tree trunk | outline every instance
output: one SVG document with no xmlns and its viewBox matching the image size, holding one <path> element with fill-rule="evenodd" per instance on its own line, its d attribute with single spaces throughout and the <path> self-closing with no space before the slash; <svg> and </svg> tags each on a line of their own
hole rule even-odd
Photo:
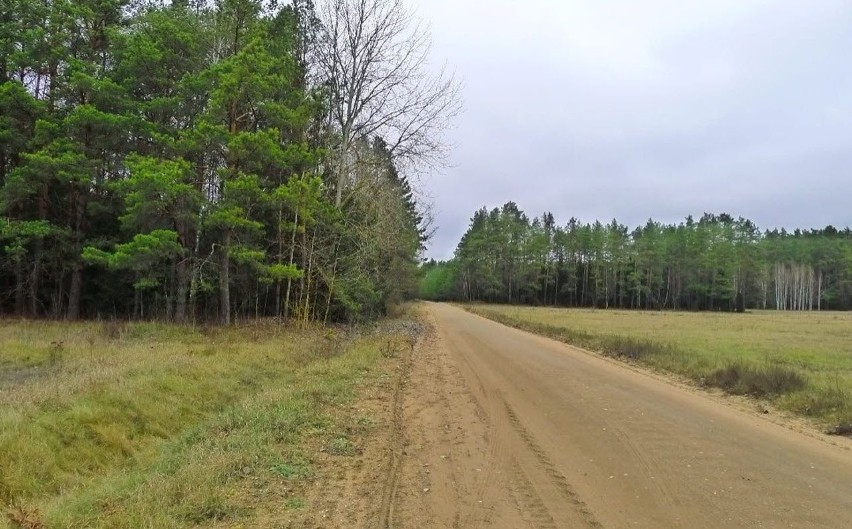
<svg viewBox="0 0 852 529">
<path fill-rule="evenodd" d="M 301 260 L 303 273 L 299 279 L 299 296 L 296 302 L 296 307 L 302 309 L 304 306 L 304 300 L 306 292 L 306 279 L 304 271 L 307 271 L 307 240 L 306 229 L 302 231 L 301 250 Z M 299 316 L 304 317 L 304 314 Z"/>
<path fill-rule="evenodd" d="M 555 272 L 554 299 L 553 305 L 556 306 L 559 304 L 559 295 L 560 285 L 559 281 L 560 277 L 559 268 L 557 265 Z"/>
<path fill-rule="evenodd" d="M 188 258 L 179 258 L 176 264 L 176 288 L 175 319 L 176 323 L 185 323 L 187 319 L 186 315 L 187 311 L 187 296 L 189 288 Z"/>
<path fill-rule="evenodd" d="M 283 208 L 279 206 L 278 211 L 278 221 L 276 230 L 277 234 L 278 249 L 277 256 L 277 264 L 282 266 L 283 262 L 284 245 L 282 228 L 283 216 Z M 274 313 L 277 318 L 282 318 L 281 309 L 281 291 L 282 283 L 280 279 L 277 278 L 275 286 L 275 300 Z"/>
<path fill-rule="evenodd" d="M 24 315 L 26 297 L 25 294 L 25 277 L 22 260 L 17 259 L 14 267 L 16 280 L 15 295 L 15 314 L 19 317 Z"/>
<path fill-rule="evenodd" d="M 42 258 L 44 250 L 44 242 L 42 238 L 38 238 L 35 242 L 33 256 L 33 267 L 30 276 L 30 286 L 29 299 L 30 305 L 29 310 L 30 316 L 34 317 L 38 315 L 38 298 L 40 283 Z M 48 215 L 48 203 L 47 190 L 46 186 L 41 186 L 40 193 L 38 200 L 38 211 L 39 219 L 43 221 L 47 219 Z"/>
<path fill-rule="evenodd" d="M 32 269 L 30 273 L 29 290 L 29 315 L 33 317 L 38 316 L 38 298 L 41 273 L 41 258 L 43 251 L 43 241 L 38 239 L 35 243 L 34 258 Z"/>
<path fill-rule="evenodd" d="M 343 197 L 343 188 L 349 173 L 349 161 L 350 135 L 349 125 L 343 126 L 341 145 L 339 155 L 339 165 L 338 169 L 339 173 L 337 178 L 335 194 L 335 207 L 340 208 Z"/>
<path fill-rule="evenodd" d="M 306 288 L 305 286 L 306 293 L 303 317 L 303 320 L 306 326 L 311 316 L 312 309 L 311 304 L 311 295 L 313 266 L 313 259 L 314 245 L 316 238 L 316 229 L 312 235 L 310 247 L 308 251 L 308 255 L 307 266 L 305 270 L 306 278 Z"/>
<path fill-rule="evenodd" d="M 198 288 L 198 270 L 194 265 L 189 272 L 190 277 L 189 300 L 189 309 L 193 325 L 196 321 L 196 300 Z M 201 230 L 196 230 L 195 235 L 195 241 L 192 255 L 197 256 L 199 255 L 200 244 L 201 240 Z M 199 212 L 199 218 L 201 215 Z"/>
<path fill-rule="evenodd" d="M 220 271 L 219 277 L 220 287 L 220 323 L 223 325 L 230 325 L 231 321 L 230 284 L 229 270 L 230 268 L 230 257 L 229 253 L 230 241 L 230 232 L 226 232 L 224 236 L 221 252 Z"/>
<path fill-rule="evenodd" d="M 75 190 L 73 194 L 74 218 L 74 243 L 75 253 L 73 257 L 71 282 L 69 292 L 69 302 L 67 314 L 67 318 L 72 321 L 79 319 L 82 287 L 83 279 L 81 258 L 84 239 L 83 226 L 86 207 L 86 200 L 83 194 L 80 190 Z"/>
<path fill-rule="evenodd" d="M 327 323 L 330 311 L 330 307 L 333 299 L 338 263 L 339 258 L 338 251 L 340 243 L 340 239 L 338 239 L 333 246 L 333 250 L 332 254 L 334 259 L 333 261 L 331 278 L 328 284 L 328 294 L 324 317 L 323 318 L 323 324 Z"/>
<path fill-rule="evenodd" d="M 80 305 L 83 279 L 82 272 L 82 265 L 78 263 L 73 266 L 72 271 L 69 293 L 69 301 L 67 313 L 67 319 L 71 321 L 79 320 L 80 314 Z"/>
<path fill-rule="evenodd" d="M 821 311 L 821 306 L 822 284 L 822 271 L 820 271 L 818 275 L 817 296 L 817 311 Z"/>
<path fill-rule="evenodd" d="M 297 209 L 294 219 L 294 225 L 291 234 L 289 264 L 291 266 L 293 265 L 295 256 L 295 242 L 298 225 L 298 211 Z M 288 277 L 285 298 L 284 311 L 283 315 L 286 319 L 289 315 L 289 308 L 292 285 L 292 278 Z"/>
</svg>

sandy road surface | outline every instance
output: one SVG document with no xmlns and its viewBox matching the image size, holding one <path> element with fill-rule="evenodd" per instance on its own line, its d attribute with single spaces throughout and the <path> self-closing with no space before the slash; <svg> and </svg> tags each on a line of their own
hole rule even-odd
<svg viewBox="0 0 852 529">
<path fill-rule="evenodd" d="M 719 403 L 715 400 L 557 342 L 514 330 L 446 305 L 431 304 L 426 307 L 435 329 L 414 357 L 397 407 L 404 438 L 398 448 L 399 460 L 391 466 L 381 514 L 372 525 L 388 528 L 450 527 L 455 528 L 617 528 L 852 527 L 852 452 L 845 440 L 832 445 Z"/>
</svg>

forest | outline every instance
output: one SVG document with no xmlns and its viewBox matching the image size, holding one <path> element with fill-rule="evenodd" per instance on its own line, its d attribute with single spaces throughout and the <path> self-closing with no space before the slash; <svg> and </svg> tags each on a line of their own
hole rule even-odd
<svg viewBox="0 0 852 529">
<path fill-rule="evenodd" d="M 678 224 L 663 224 L 652 220 L 632 230 L 618 221 L 583 223 L 572 217 L 564 226 L 557 225 L 552 212 L 531 219 L 511 201 L 500 208 L 477 210 L 455 251 L 454 259 L 444 262 L 430 261 L 424 265 L 420 295 L 428 299 L 577 307 L 733 311 L 752 309 L 804 310 L 852 310 L 852 230 L 832 227 L 814 230 L 760 230 L 752 221 L 723 214 L 705 214 L 697 220 L 689 217 Z"/>
<path fill-rule="evenodd" d="M 443 149 L 438 133 L 460 108 L 453 76 L 427 72 L 429 41 L 400 0 L 328 0 L 317 6 L 310 0 L 7 0 L 0 7 L 0 314 L 43 318 L 122 318 L 232 322 L 235 318 L 274 317 L 303 321 L 348 321 L 376 317 L 397 302 L 416 293 L 418 256 L 426 239 L 427 222 L 406 175 L 440 161 Z"/>
</svg>

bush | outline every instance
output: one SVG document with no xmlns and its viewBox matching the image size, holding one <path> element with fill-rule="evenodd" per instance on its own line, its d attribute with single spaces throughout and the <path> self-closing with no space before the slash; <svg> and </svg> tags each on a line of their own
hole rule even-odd
<svg viewBox="0 0 852 529">
<path fill-rule="evenodd" d="M 652 356 L 666 352 L 666 346 L 658 343 L 632 338 L 616 336 L 602 338 L 600 348 L 605 355 L 620 358 L 628 358 L 634 360 L 646 359 Z"/>
<path fill-rule="evenodd" d="M 734 363 L 712 372 L 706 380 L 707 385 L 718 387 L 730 393 L 735 394 L 758 396 L 774 396 L 801 390 L 806 386 L 806 381 L 803 375 L 795 369 L 778 365 L 771 365 L 764 368 L 760 368 L 740 363 Z"/>
</svg>

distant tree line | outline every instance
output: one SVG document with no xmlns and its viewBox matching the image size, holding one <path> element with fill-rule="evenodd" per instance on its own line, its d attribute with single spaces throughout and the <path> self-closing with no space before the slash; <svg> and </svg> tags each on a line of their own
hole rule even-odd
<svg viewBox="0 0 852 529">
<path fill-rule="evenodd" d="M 426 299 L 475 301 L 577 307 L 740 311 L 750 308 L 789 310 L 852 310 L 852 230 L 829 227 L 817 230 L 773 230 L 761 232 L 753 222 L 725 214 L 704 214 L 698 221 L 690 217 L 675 226 L 651 221 L 632 230 L 617 222 L 584 224 L 573 218 L 563 226 L 557 225 L 551 212 L 530 220 L 512 201 L 501 208 L 477 210 L 451 261 L 426 263 L 422 268 L 421 295 Z"/>
<path fill-rule="evenodd" d="M 372 317 L 416 290 L 416 270 L 427 227 L 403 170 L 439 158 L 441 144 L 435 133 L 458 108 L 454 82 L 445 76 L 431 77 L 423 69 L 429 41 L 409 25 L 410 15 L 399 0 L 326 0 L 317 8 L 312 1 L 204 0 L 6 0 L 0 6 L 0 314 L 74 319 L 82 317 L 158 318 L 182 322 L 268 316 L 305 320 L 347 320 Z"/>
</svg>

